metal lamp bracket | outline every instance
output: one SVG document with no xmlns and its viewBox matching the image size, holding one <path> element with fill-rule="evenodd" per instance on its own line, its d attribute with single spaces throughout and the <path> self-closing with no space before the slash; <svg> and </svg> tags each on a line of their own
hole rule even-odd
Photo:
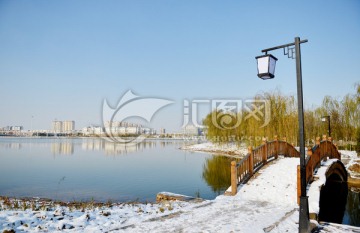
<svg viewBox="0 0 360 233">
<path fill-rule="evenodd" d="M 283 49 L 284 55 L 287 55 L 289 59 L 290 58 L 295 59 L 295 47 L 291 47 L 287 46 L 289 47 L 284 47 Z"/>
</svg>

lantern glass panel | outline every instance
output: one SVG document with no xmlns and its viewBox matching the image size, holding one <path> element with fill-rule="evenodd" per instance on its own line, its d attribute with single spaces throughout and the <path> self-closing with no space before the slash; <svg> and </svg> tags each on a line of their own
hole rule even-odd
<svg viewBox="0 0 360 233">
<path fill-rule="evenodd" d="M 269 57 L 262 57 L 257 59 L 258 63 L 258 73 L 261 74 L 265 74 L 269 72 L 268 70 L 269 66 Z"/>
<path fill-rule="evenodd" d="M 269 73 L 273 75 L 274 75 L 275 71 L 276 60 L 271 56 L 269 56 Z"/>
</svg>

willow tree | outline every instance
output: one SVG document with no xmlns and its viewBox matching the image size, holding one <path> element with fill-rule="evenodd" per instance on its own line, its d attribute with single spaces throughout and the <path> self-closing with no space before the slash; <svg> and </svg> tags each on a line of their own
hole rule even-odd
<svg viewBox="0 0 360 233">
<path fill-rule="evenodd" d="M 218 194 L 220 194 L 224 192 L 231 184 L 230 166 L 229 165 L 232 159 L 232 158 L 221 156 L 214 156 L 211 158 L 207 158 L 203 166 L 203 170 L 202 175 L 203 178 L 211 188 L 212 190 Z"/>
<path fill-rule="evenodd" d="M 222 110 L 215 110 L 207 115 L 203 121 L 204 125 L 207 126 L 207 137 L 210 141 L 220 143 L 226 143 L 233 142 L 234 137 L 239 144 L 244 142 L 251 145 L 256 146 L 261 145 L 261 138 L 265 137 L 271 140 L 274 135 L 278 135 L 279 140 L 286 136 L 288 142 L 298 144 L 298 122 L 297 103 L 294 95 L 284 95 L 278 90 L 270 92 L 264 92 L 253 97 L 253 105 L 263 102 L 269 110 L 270 116 L 270 122 L 265 122 L 264 118 L 266 113 L 263 112 L 256 117 L 254 112 L 248 112 L 244 109 L 237 113 L 226 112 Z M 356 133 L 360 128 L 360 84 L 355 84 L 356 93 L 347 95 L 341 100 L 329 96 L 325 96 L 320 107 L 310 109 L 306 109 L 304 114 L 305 136 L 305 140 L 310 144 L 316 137 L 327 133 L 328 128 L 326 124 L 320 120 L 322 116 L 329 115 L 331 120 L 331 136 L 336 140 L 344 139 L 353 141 L 357 137 Z"/>
</svg>

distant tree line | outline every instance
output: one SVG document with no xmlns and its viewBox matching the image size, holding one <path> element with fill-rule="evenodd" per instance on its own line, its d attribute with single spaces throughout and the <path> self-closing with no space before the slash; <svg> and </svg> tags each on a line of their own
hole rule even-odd
<svg viewBox="0 0 360 233">
<path fill-rule="evenodd" d="M 240 143 L 244 142 L 256 146 L 260 144 L 263 137 L 273 140 L 274 135 L 278 135 L 278 137 L 281 141 L 285 136 L 288 142 L 298 145 L 298 123 L 297 102 L 295 96 L 284 95 L 278 90 L 270 92 L 265 92 L 255 96 L 253 100 L 267 100 L 270 116 L 270 120 L 267 125 L 263 126 L 264 122 L 264 114 L 259 113 L 258 117 L 250 117 L 246 119 L 246 112 L 241 111 L 235 114 L 235 113 L 220 111 L 215 110 L 207 115 L 202 123 L 206 126 L 206 135 L 208 140 L 219 144 L 233 142 Z M 306 143 L 311 146 L 316 137 L 324 134 L 328 135 L 328 122 L 321 121 L 321 116 L 330 116 L 331 128 L 331 137 L 337 141 L 342 140 L 345 142 L 356 142 L 360 151 L 360 82 L 355 85 L 355 93 L 350 93 L 346 95 L 341 99 L 330 96 L 325 96 L 320 107 L 305 108 L 304 117 L 305 133 Z M 241 123 L 237 125 L 238 119 L 242 119 Z"/>
</svg>

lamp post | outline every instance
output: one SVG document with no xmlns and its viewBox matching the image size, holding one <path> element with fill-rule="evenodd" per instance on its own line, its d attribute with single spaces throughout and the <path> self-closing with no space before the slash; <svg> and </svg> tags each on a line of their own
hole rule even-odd
<svg viewBox="0 0 360 233">
<path fill-rule="evenodd" d="M 330 116 L 328 115 L 326 116 L 322 116 L 321 119 L 322 123 L 323 122 L 327 121 L 328 123 L 328 136 L 331 137 L 331 131 L 330 120 Z"/>
<path fill-rule="evenodd" d="M 294 43 L 290 43 L 262 50 L 265 55 L 260 56 L 256 57 L 258 66 L 258 77 L 265 80 L 270 79 L 275 77 L 275 67 L 277 59 L 272 55 L 267 53 L 272 50 L 283 49 L 284 51 L 284 55 L 288 55 L 288 58 L 296 59 L 297 92 L 298 110 L 299 133 L 300 155 L 300 166 L 301 188 L 300 204 L 299 223 L 299 232 L 302 233 L 306 232 L 310 232 L 309 221 L 309 215 L 308 198 L 306 195 L 306 178 L 305 155 L 304 116 L 303 105 L 302 75 L 301 62 L 301 57 L 300 44 L 308 42 L 308 40 L 302 40 L 298 37 L 296 37 Z"/>
</svg>

